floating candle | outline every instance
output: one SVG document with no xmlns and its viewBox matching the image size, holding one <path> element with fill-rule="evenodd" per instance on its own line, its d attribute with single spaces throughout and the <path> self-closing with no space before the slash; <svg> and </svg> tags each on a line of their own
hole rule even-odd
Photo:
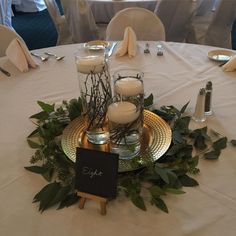
<svg viewBox="0 0 236 236">
<path fill-rule="evenodd" d="M 138 79 L 130 77 L 126 77 L 128 78 L 123 78 L 116 81 L 115 84 L 115 92 L 123 96 L 134 96 L 145 93 L 144 92 L 143 83 Z"/>
<path fill-rule="evenodd" d="M 78 58 L 76 59 L 77 71 L 84 74 L 90 74 L 91 72 L 96 73 L 101 73 L 103 71 L 104 65 L 104 58 L 101 56 L 87 56 L 83 58 Z"/>
<path fill-rule="evenodd" d="M 139 109 L 138 112 L 136 107 L 133 103 L 127 102 L 115 102 L 117 103 L 113 103 L 108 107 L 108 111 L 107 113 L 108 119 L 112 122 L 120 124 L 124 124 L 129 123 L 137 119 L 140 114 L 140 113 Z"/>
</svg>

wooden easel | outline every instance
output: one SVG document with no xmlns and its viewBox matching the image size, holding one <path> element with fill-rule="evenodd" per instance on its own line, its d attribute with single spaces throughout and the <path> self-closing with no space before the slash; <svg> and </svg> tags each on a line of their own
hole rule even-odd
<svg viewBox="0 0 236 236">
<path fill-rule="evenodd" d="M 87 199 L 90 199 L 96 201 L 100 203 L 100 214 L 102 215 L 106 215 L 106 208 L 107 198 L 105 198 L 95 195 L 87 193 L 77 191 L 77 195 L 81 197 L 81 198 L 79 202 L 79 208 L 82 209 L 84 208 L 85 203 Z"/>
</svg>

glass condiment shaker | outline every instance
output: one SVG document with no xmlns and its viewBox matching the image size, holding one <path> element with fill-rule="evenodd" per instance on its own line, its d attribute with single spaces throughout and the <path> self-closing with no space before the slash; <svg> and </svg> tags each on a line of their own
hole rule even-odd
<svg viewBox="0 0 236 236">
<path fill-rule="evenodd" d="M 195 109 L 195 111 L 192 118 L 193 118 L 194 121 L 199 122 L 204 122 L 206 120 L 205 113 L 205 95 L 206 93 L 204 88 L 201 88 L 198 95 L 196 104 Z"/>
</svg>

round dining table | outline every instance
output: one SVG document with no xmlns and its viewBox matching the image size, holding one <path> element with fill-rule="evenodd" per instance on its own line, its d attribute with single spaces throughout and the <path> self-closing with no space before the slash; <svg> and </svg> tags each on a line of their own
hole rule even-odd
<svg viewBox="0 0 236 236">
<path fill-rule="evenodd" d="M 82 45 L 72 44 L 36 50 L 34 51 L 42 55 L 47 51 L 65 57 L 62 61 L 58 61 L 52 58 L 45 62 L 36 59 L 39 67 L 23 74 L 5 57 L 0 58 L 0 66 L 11 73 L 11 78 L 0 72 L 0 143 L 1 147 L 0 156 L 0 235 L 11 236 L 34 236 L 100 235 L 104 236 L 129 235 L 141 236 L 145 235 L 184 236 L 219 236 L 223 234 L 230 236 L 234 236 L 236 231 L 236 148 L 228 142 L 228 147 L 223 150 L 218 160 L 207 160 L 201 157 L 199 164 L 200 173 L 193 177 L 199 182 L 199 186 L 190 188 L 184 187 L 185 194 L 177 195 L 169 194 L 163 197 L 170 213 L 165 213 L 151 204 L 147 204 L 147 211 L 143 211 L 134 206 L 131 201 L 122 195 L 113 200 L 108 202 L 106 216 L 100 216 L 98 203 L 94 201 L 88 201 L 82 211 L 77 204 L 70 207 L 59 210 L 53 207 L 41 213 L 38 210 L 38 203 L 31 203 L 34 196 L 46 183 L 42 177 L 24 169 L 24 167 L 30 165 L 29 161 L 34 152 L 27 144 L 27 137 L 36 127 L 28 117 L 40 111 L 37 101 L 60 105 L 63 100 L 68 100 L 79 96 L 79 88 L 74 57 L 75 51 Z M 116 71 L 122 69 L 140 69 L 144 74 L 144 85 L 145 95 L 154 94 L 154 105 L 158 108 L 164 105 L 173 105 L 180 108 L 190 100 L 186 111 L 189 115 L 193 114 L 199 89 L 205 86 L 208 81 L 212 81 L 213 87 L 212 105 L 213 115 L 207 117 L 206 122 L 198 124 L 191 120 L 191 126 L 200 127 L 206 126 L 227 137 L 229 141 L 236 138 L 236 127 L 235 123 L 236 109 L 236 72 L 224 72 L 218 63 L 208 58 L 208 52 L 216 48 L 208 46 L 168 42 L 162 42 L 164 49 L 164 56 L 157 56 L 157 42 L 150 42 L 150 54 L 144 54 L 145 42 L 138 42 L 136 57 L 130 58 L 128 56 L 116 57 L 115 52 L 108 58 L 111 76 Z M 147 197 L 143 192 L 143 198 Z"/>
</svg>

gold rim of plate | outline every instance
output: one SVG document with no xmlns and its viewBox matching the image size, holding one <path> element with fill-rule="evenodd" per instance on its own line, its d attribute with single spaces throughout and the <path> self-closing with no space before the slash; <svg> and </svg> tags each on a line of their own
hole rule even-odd
<svg viewBox="0 0 236 236">
<path fill-rule="evenodd" d="M 141 149 L 139 154 L 134 158 L 130 160 L 119 160 L 119 173 L 123 172 L 132 171 L 139 169 L 143 167 L 149 163 L 158 160 L 168 149 L 171 143 L 172 135 L 171 128 L 162 118 L 155 114 L 147 110 L 144 110 L 144 120 L 143 131 L 141 141 Z M 85 131 L 84 121 L 84 117 L 80 116 L 72 121 L 64 130 L 62 136 L 61 142 L 63 151 L 74 164 L 76 160 L 76 147 L 80 147 L 102 151 L 110 152 L 109 143 L 101 145 L 97 145 L 90 143 L 87 139 Z"/>
</svg>

